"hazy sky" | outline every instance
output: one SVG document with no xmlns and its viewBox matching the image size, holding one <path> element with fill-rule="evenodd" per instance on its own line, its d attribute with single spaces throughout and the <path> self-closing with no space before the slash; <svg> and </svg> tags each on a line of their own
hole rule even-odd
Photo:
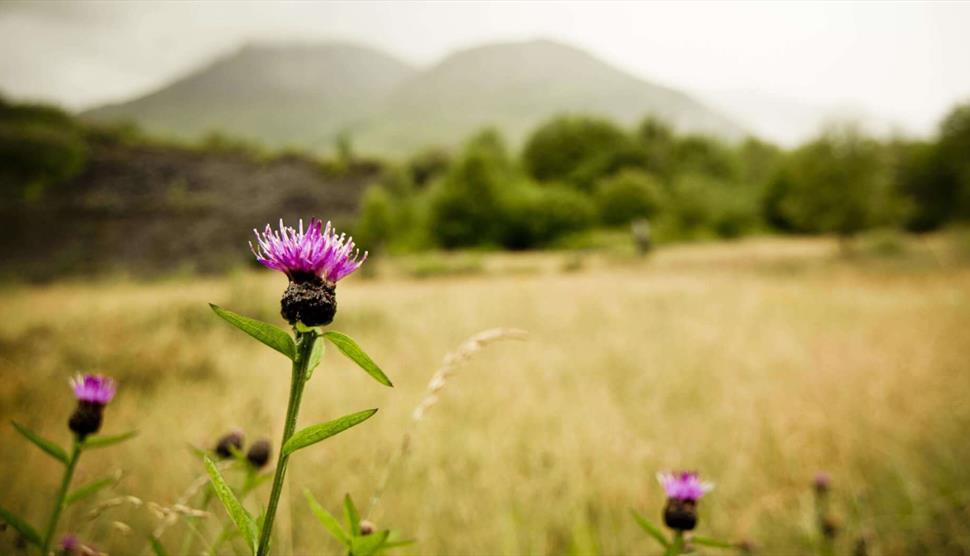
<svg viewBox="0 0 970 556">
<path fill-rule="evenodd" d="M 53 100 L 77 109 L 146 92 L 250 40 L 350 40 L 370 44 L 417 64 L 431 64 L 453 50 L 493 41 L 550 38 L 572 43 L 640 77 L 687 90 L 702 92 L 748 92 L 822 105 L 853 104 L 899 122 L 916 132 L 928 130 L 955 101 L 970 98 L 970 3 L 676 3 L 450 3 L 70 2 L 0 2 L 0 91 L 11 96 Z"/>
</svg>

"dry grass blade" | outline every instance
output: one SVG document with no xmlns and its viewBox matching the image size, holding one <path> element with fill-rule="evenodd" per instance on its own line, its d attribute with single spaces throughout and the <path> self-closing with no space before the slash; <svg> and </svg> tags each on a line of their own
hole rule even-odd
<svg viewBox="0 0 970 556">
<path fill-rule="evenodd" d="M 439 400 L 439 393 L 447 384 L 449 379 L 475 355 L 488 345 L 502 340 L 525 340 L 528 336 L 527 331 L 511 328 L 492 328 L 480 332 L 468 338 L 455 350 L 446 354 L 441 365 L 432 376 L 427 387 L 426 394 L 412 412 L 411 424 L 403 436 L 399 449 L 390 459 L 382 479 L 369 504 L 367 515 L 371 515 L 379 503 L 394 470 L 398 463 L 404 459 L 409 451 L 413 429 L 424 419 L 427 413 Z"/>
</svg>

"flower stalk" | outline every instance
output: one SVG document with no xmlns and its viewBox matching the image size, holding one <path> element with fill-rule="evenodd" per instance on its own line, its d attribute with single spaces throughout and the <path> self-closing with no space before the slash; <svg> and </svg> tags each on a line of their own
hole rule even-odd
<svg viewBox="0 0 970 556">
<path fill-rule="evenodd" d="M 57 492 L 54 505 L 43 540 L 41 554 L 47 554 L 51 543 L 56 532 L 58 522 L 65 505 L 66 498 L 81 451 L 81 440 L 75 437 L 71 453 L 67 462 L 60 486 Z"/>
<path fill-rule="evenodd" d="M 274 521 L 284 481 L 289 455 L 283 447 L 295 432 L 300 404 L 305 386 L 311 354 L 315 343 L 318 339 L 318 334 L 316 330 L 301 332 L 297 330 L 297 354 L 293 361 L 290 392 L 283 434 L 278 452 L 278 456 L 271 493 L 260 535 L 257 552 L 257 556 L 264 556 L 269 553 L 269 545 Z"/>
</svg>

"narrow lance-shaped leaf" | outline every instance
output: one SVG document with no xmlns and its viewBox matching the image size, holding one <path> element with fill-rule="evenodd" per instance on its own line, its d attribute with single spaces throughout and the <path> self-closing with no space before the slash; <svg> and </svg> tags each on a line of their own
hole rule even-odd
<svg viewBox="0 0 970 556">
<path fill-rule="evenodd" d="M 634 510 L 631 510 L 632 515 L 635 520 L 641 527 L 645 531 L 661 545 L 665 548 L 669 548 L 670 544 L 666 537 L 660 529 L 651 522 Z"/>
<path fill-rule="evenodd" d="M 36 446 L 46 453 L 64 464 L 68 463 L 68 456 L 62 448 L 52 442 L 41 437 L 32 431 L 16 422 L 11 423 L 17 431 Z"/>
<path fill-rule="evenodd" d="M 303 491 L 312 512 L 332 536 L 348 548 L 351 548 L 351 540 L 347 533 L 343 531 L 337 519 L 318 503 L 308 490 Z"/>
<path fill-rule="evenodd" d="M 293 361 L 296 355 L 296 345 L 292 338 L 286 331 L 276 326 L 253 319 L 239 315 L 213 304 L 209 304 L 213 311 L 219 316 L 231 324 L 262 343 L 283 354 Z"/>
<path fill-rule="evenodd" d="M 384 531 L 376 532 L 366 536 L 357 536 L 352 539 L 352 545 L 350 551 L 353 556 L 371 556 L 381 550 L 391 531 L 385 530 Z"/>
<path fill-rule="evenodd" d="M 149 542 L 153 552 L 157 556 L 167 556 L 167 553 L 164 547 L 161 543 L 159 539 L 153 535 L 149 535 Z"/>
<path fill-rule="evenodd" d="M 39 546 L 43 543 L 37 531 L 26 522 L 17 516 L 0 506 L 0 520 L 9 525 L 18 532 L 29 542 Z"/>
<path fill-rule="evenodd" d="M 378 409 L 371 409 L 345 416 L 329 422 L 310 426 L 295 433 L 284 445 L 282 449 L 285 455 L 289 455 L 296 451 L 335 435 L 368 419 L 376 413 Z"/>
<path fill-rule="evenodd" d="M 385 542 L 380 549 L 384 550 L 410 545 L 415 543 L 417 541 L 409 539 L 410 540 L 400 540 Z"/>
<path fill-rule="evenodd" d="M 731 549 L 737 548 L 738 544 L 711 538 L 693 535 L 690 540 L 691 544 L 701 545 L 718 548 Z"/>
<path fill-rule="evenodd" d="M 221 501 L 231 519 L 246 540 L 252 552 L 255 553 L 258 534 L 257 526 L 253 519 L 241 504 L 221 475 L 214 462 L 207 455 L 204 460 L 215 494 Z"/>
<path fill-rule="evenodd" d="M 115 476 L 109 476 L 88 483 L 72 491 L 65 499 L 65 505 L 69 505 L 95 494 L 104 488 L 116 483 L 119 477 Z"/>
<path fill-rule="evenodd" d="M 348 527 L 352 534 L 352 537 L 356 537 L 361 534 L 359 513 L 352 499 L 349 494 L 345 494 L 344 503 L 344 510 L 345 518 L 348 524 Z"/>
<path fill-rule="evenodd" d="M 138 435 L 138 431 L 133 430 L 124 433 L 113 435 L 96 435 L 87 437 L 82 445 L 82 449 L 91 449 L 108 447 L 128 440 Z"/>
<path fill-rule="evenodd" d="M 333 331 L 328 331 L 322 335 L 333 343 L 340 351 L 359 366 L 372 377 L 380 383 L 386 386 L 393 387 L 393 385 L 389 379 L 378 366 L 358 345 L 355 341 L 348 336 L 339 332 Z"/>
</svg>

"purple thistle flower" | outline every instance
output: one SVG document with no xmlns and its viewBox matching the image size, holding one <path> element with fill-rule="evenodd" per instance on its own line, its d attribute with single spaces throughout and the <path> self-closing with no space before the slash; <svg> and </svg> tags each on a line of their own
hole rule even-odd
<svg viewBox="0 0 970 556">
<path fill-rule="evenodd" d="M 813 480 L 813 485 L 816 491 L 820 493 L 824 493 L 828 491 L 831 485 L 831 478 L 829 474 L 823 471 L 819 471 L 815 476 Z"/>
<path fill-rule="evenodd" d="M 71 382 L 76 398 L 80 401 L 102 406 L 107 405 L 113 398 L 116 392 L 116 385 L 112 378 L 102 375 L 96 375 L 88 374 L 82 375 L 78 374 Z"/>
<path fill-rule="evenodd" d="M 60 547 L 65 550 L 73 550 L 79 547 L 79 542 L 76 536 L 72 534 L 67 534 L 61 539 Z"/>
<path fill-rule="evenodd" d="M 87 435 L 97 432 L 101 427 L 104 407 L 112 400 L 116 392 L 116 386 L 113 379 L 104 375 L 78 374 L 70 382 L 78 402 L 77 407 L 68 422 L 69 427 L 82 441 Z"/>
<path fill-rule="evenodd" d="M 269 268 L 284 272 L 291 281 L 300 282 L 316 277 L 332 284 L 351 274 L 360 267 L 367 257 L 367 251 L 361 256 L 352 239 L 344 234 L 337 235 L 328 220 L 325 229 L 321 220 L 313 218 L 305 232 L 301 218 L 298 229 L 285 226 L 281 218 L 278 232 L 274 231 L 268 223 L 262 235 L 254 229 L 258 247 L 250 243 L 250 247 L 258 262 Z"/>
<path fill-rule="evenodd" d="M 77 537 L 73 534 L 66 534 L 61 540 L 59 544 L 60 554 L 68 555 L 72 555 L 81 550 L 82 546 Z"/>
<path fill-rule="evenodd" d="M 667 496 L 670 499 L 696 502 L 708 492 L 713 489 L 713 484 L 709 482 L 704 482 L 699 479 L 699 475 L 695 472 L 681 472 L 669 473 L 659 473 L 657 476 L 658 480 L 664 489 Z"/>
</svg>

